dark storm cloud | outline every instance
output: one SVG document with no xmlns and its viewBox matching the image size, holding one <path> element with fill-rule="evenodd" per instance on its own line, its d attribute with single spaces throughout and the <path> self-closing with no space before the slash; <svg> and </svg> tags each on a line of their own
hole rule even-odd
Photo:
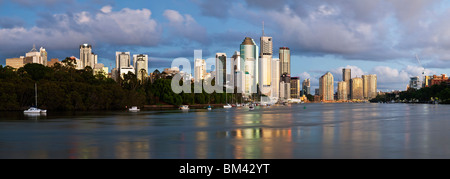
<svg viewBox="0 0 450 179">
<path fill-rule="evenodd" d="M 356 60 L 384 61 L 402 58 L 409 58 L 414 54 L 410 51 L 418 50 L 427 55 L 438 54 L 438 59 L 450 59 L 450 52 L 438 48 L 450 47 L 450 34 L 446 29 L 450 28 L 450 24 L 446 19 L 450 14 L 448 6 L 436 12 L 436 9 L 441 1 L 414 0 L 410 1 L 403 0 L 397 1 L 384 0 L 378 1 L 345 0 L 326 1 L 322 0 L 308 1 L 266 1 L 246 0 L 246 6 L 234 8 L 231 14 L 246 14 L 242 16 L 237 15 L 233 18 L 240 18 L 257 26 L 260 21 L 265 20 L 266 28 L 273 31 L 274 41 L 281 41 L 281 44 L 291 47 L 293 54 L 298 54 L 315 56 L 332 55 L 339 56 L 345 59 Z"/>
<path fill-rule="evenodd" d="M 21 18 L 7 17 L 0 17 L 0 28 L 4 28 L 8 29 L 11 28 L 20 27 L 24 26 L 25 23 L 24 20 L 20 19 Z"/>
<path fill-rule="evenodd" d="M 219 18 L 224 18 L 228 17 L 229 10 L 228 12 L 228 10 L 233 2 L 237 2 L 234 0 L 200 0 L 196 1 L 192 1 L 196 3 L 197 3 L 199 7 L 201 10 L 201 14 L 205 16 L 209 16 Z"/>
</svg>

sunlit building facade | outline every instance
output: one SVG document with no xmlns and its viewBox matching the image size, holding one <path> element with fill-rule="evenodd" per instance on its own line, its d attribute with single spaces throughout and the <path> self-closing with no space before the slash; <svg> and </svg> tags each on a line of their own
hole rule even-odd
<svg viewBox="0 0 450 179">
<path fill-rule="evenodd" d="M 97 63 L 98 56 L 92 52 L 92 45 L 88 44 L 82 44 L 84 45 L 80 45 L 80 56 L 81 66 L 84 68 L 88 66 L 89 66 L 92 68 L 94 68 Z"/>
<path fill-rule="evenodd" d="M 280 76 L 286 73 L 290 75 L 291 74 L 290 63 L 290 49 L 287 47 L 280 47 L 279 50 L 280 68 Z"/>
<path fill-rule="evenodd" d="M 346 92 L 348 96 L 347 95 L 347 99 L 351 98 L 351 69 L 344 68 L 343 70 L 342 68 L 342 72 L 343 76 L 342 77 L 342 81 L 345 81 L 347 85 L 346 90 L 348 91 Z"/>
<path fill-rule="evenodd" d="M 141 81 L 148 77 L 148 55 L 146 54 L 137 54 L 133 55 L 133 62 L 135 70 L 135 74 L 137 75 L 137 79 L 140 81 Z"/>
<path fill-rule="evenodd" d="M 362 100 L 364 99 L 363 90 L 363 79 L 358 77 L 351 79 L 351 95 L 352 93 L 351 99 L 354 100 Z"/>
<path fill-rule="evenodd" d="M 338 100 L 344 101 L 348 100 L 347 88 L 348 86 L 346 81 L 341 81 L 337 83 L 339 84 L 338 85 L 337 92 Z"/>
<path fill-rule="evenodd" d="M 258 47 L 252 38 L 248 37 L 245 37 L 244 41 L 241 43 L 240 48 L 241 64 L 240 62 L 241 68 L 239 69 L 243 70 L 243 74 L 245 79 L 245 84 L 244 95 L 248 97 L 252 94 L 257 93 L 258 75 L 259 74 L 258 67 L 258 51 L 259 51 Z"/>
<path fill-rule="evenodd" d="M 333 101 L 334 99 L 334 79 L 333 75 L 329 72 L 328 72 L 319 78 L 319 94 L 321 97 L 323 101 Z"/>
<path fill-rule="evenodd" d="M 300 97 L 300 88 L 301 90 L 300 85 L 301 87 L 300 82 L 300 78 L 298 77 L 291 77 L 290 84 L 291 92 L 290 97 L 293 99 L 299 99 Z"/>
<path fill-rule="evenodd" d="M 363 81 L 363 95 L 364 99 L 369 100 L 375 98 L 377 95 L 377 76 L 373 74 L 369 75 L 362 75 Z"/>
</svg>

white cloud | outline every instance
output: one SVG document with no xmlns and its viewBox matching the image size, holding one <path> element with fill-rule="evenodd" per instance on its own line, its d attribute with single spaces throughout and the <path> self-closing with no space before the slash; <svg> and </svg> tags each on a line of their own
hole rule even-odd
<svg viewBox="0 0 450 179">
<path fill-rule="evenodd" d="M 206 29 L 197 23 L 196 21 L 191 15 L 187 14 L 183 15 L 178 12 L 179 11 L 171 10 L 165 10 L 163 14 L 165 18 L 169 20 L 169 22 L 168 26 L 169 26 L 172 33 L 172 36 L 180 36 L 190 40 L 196 41 L 204 44 L 209 42 Z"/>
<path fill-rule="evenodd" d="M 184 23 L 184 21 L 185 21 L 183 16 L 177 11 L 173 10 L 166 10 L 163 14 L 170 22 L 176 24 L 180 23 Z"/>
<path fill-rule="evenodd" d="M 101 12 L 105 13 L 109 13 L 112 12 L 112 6 L 108 5 L 106 6 L 105 6 L 101 8 Z"/>
<path fill-rule="evenodd" d="M 302 81 L 309 78 L 310 79 L 311 79 L 311 75 L 309 73 L 305 72 L 304 72 L 299 75 L 299 76 Z"/>
<path fill-rule="evenodd" d="M 64 14 L 56 14 L 48 17 L 52 19 L 43 19 L 42 21 L 50 23 L 53 26 L 42 25 L 29 28 L 18 27 L 7 29 L 0 29 L 0 53 L 28 49 L 33 43 L 42 44 L 45 48 L 49 48 L 55 50 L 73 49 L 77 44 L 88 43 L 108 43 L 111 45 L 133 45 L 150 46 L 158 44 L 161 32 L 156 21 L 151 18 L 151 11 L 147 9 L 131 9 L 125 8 L 119 11 L 112 11 L 107 14 L 100 12 L 93 14 L 83 11 L 72 15 Z M 13 49 L 10 44 L 15 44 Z"/>
<path fill-rule="evenodd" d="M 365 72 L 360 68 L 356 66 L 348 65 L 345 67 L 341 67 L 334 69 L 333 68 L 330 72 L 333 74 L 335 81 L 342 81 L 342 69 L 347 68 L 347 69 L 351 69 L 351 78 L 360 77 L 363 75 L 364 75 L 368 74 Z"/>
<path fill-rule="evenodd" d="M 83 11 L 83 12 L 75 14 L 75 21 L 80 24 L 84 23 L 88 23 L 91 19 L 90 18 L 90 14 L 87 12 Z"/>
<path fill-rule="evenodd" d="M 406 85 L 409 83 L 410 77 L 418 76 L 422 78 L 423 67 L 413 66 L 408 65 L 406 68 L 400 70 L 385 66 L 378 66 L 374 67 L 371 71 L 372 74 L 377 74 L 378 88 L 384 90 L 404 90 L 406 89 Z M 434 74 L 437 73 L 431 70 L 424 70 L 426 71 L 426 75 Z"/>
</svg>

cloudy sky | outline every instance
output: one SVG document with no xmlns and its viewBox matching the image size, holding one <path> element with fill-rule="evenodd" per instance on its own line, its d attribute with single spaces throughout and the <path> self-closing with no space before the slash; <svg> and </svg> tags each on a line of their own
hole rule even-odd
<svg viewBox="0 0 450 179">
<path fill-rule="evenodd" d="M 336 81 L 342 80 L 341 68 L 346 67 L 352 69 L 352 76 L 359 76 L 365 74 L 378 74 L 378 89 L 384 91 L 399 89 L 404 90 L 411 76 L 420 76 L 425 69 L 427 75 L 447 73 L 450 67 L 450 1 L 432 0 L 312 0 L 299 1 L 295 0 L 175 0 L 156 1 L 138 0 L 132 1 L 82 0 L 0 0 L 0 64 L 5 64 L 5 58 L 24 56 L 35 44 L 47 49 L 49 57 L 63 59 L 68 56 L 79 56 L 79 45 L 85 43 L 93 44 L 94 51 L 99 57 L 99 62 L 111 67 L 115 62 L 115 51 L 129 51 L 133 54 L 142 53 L 150 54 L 150 70 L 168 68 L 174 58 L 183 57 L 193 60 L 194 49 L 203 49 L 203 58 L 212 58 L 216 52 L 223 52 L 231 56 L 246 36 L 253 37 L 258 44 L 263 20 L 265 24 L 266 36 L 272 36 L 274 41 L 274 56 L 278 56 L 278 48 L 284 46 L 291 48 L 292 61 L 291 66 L 292 76 L 300 76 L 301 80 L 311 78 L 312 88 L 318 88 L 318 78 L 328 71 L 332 72 Z M 421 58 L 421 66 L 415 58 L 416 54 Z"/>
</svg>

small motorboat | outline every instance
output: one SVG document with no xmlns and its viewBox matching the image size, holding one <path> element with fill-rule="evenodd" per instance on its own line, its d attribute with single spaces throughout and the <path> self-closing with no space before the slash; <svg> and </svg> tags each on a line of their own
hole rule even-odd
<svg viewBox="0 0 450 179">
<path fill-rule="evenodd" d="M 29 109 L 24 111 L 24 113 L 29 114 L 36 114 L 45 113 L 48 111 L 46 110 L 39 109 L 35 107 L 30 107 Z"/>
<path fill-rule="evenodd" d="M 233 107 L 229 104 L 225 105 L 224 104 L 223 108 L 228 109 Z"/>
<path fill-rule="evenodd" d="M 179 107 L 179 109 L 185 111 L 185 110 L 189 110 L 189 106 L 187 105 L 183 105 Z"/>
<path fill-rule="evenodd" d="M 129 111 L 132 112 L 137 112 L 141 110 L 136 106 L 131 106 L 133 107 L 129 108 Z"/>
</svg>

